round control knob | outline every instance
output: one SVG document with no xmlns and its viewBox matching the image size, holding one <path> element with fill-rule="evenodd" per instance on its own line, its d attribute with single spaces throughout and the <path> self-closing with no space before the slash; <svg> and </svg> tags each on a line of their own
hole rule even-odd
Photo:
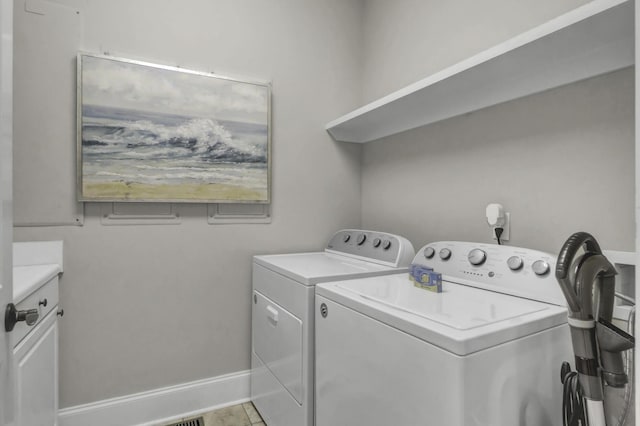
<svg viewBox="0 0 640 426">
<path fill-rule="evenodd" d="M 486 260 L 486 254 L 483 250 L 479 249 L 474 249 L 469 252 L 468 257 L 469 262 L 473 265 L 476 266 L 482 265 Z"/>
<path fill-rule="evenodd" d="M 381 245 L 382 242 L 380 238 L 375 238 L 373 241 L 373 245 L 376 249 L 377 248 Z"/>
<path fill-rule="evenodd" d="M 345 234 L 343 237 L 343 242 L 346 243 L 351 239 L 351 238 L 350 234 Z"/>
<path fill-rule="evenodd" d="M 423 252 L 424 257 L 428 259 L 430 259 L 434 257 L 435 251 L 433 247 L 426 247 Z"/>
<path fill-rule="evenodd" d="M 384 250 L 388 250 L 391 246 L 392 244 L 390 240 L 384 240 L 382 244 L 382 246 Z"/>
<path fill-rule="evenodd" d="M 517 256 L 512 256 L 507 259 L 507 264 L 510 269 L 514 271 L 520 270 L 523 266 L 524 263 L 521 257 Z"/>
<path fill-rule="evenodd" d="M 356 241 L 358 245 L 362 245 L 366 240 L 366 235 L 364 234 L 359 234 Z"/>
<path fill-rule="evenodd" d="M 550 268 L 549 263 L 543 260 L 538 260 L 533 263 L 532 268 L 535 274 L 540 276 L 545 275 L 549 272 Z"/>
<path fill-rule="evenodd" d="M 446 248 L 444 248 L 439 251 L 439 256 L 442 260 L 446 260 L 450 259 L 451 255 L 452 254 L 450 249 Z"/>
</svg>

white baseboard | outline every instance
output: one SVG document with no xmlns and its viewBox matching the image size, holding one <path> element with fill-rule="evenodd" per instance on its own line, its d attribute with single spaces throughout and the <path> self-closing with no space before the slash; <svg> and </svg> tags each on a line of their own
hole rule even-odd
<svg viewBox="0 0 640 426">
<path fill-rule="evenodd" d="M 250 372 L 248 370 L 235 373 L 130 395 L 67 408 L 59 410 L 58 421 L 58 426 L 101 426 L 126 425 L 147 426 L 167 423 L 218 408 L 248 401 L 250 397 Z"/>
</svg>

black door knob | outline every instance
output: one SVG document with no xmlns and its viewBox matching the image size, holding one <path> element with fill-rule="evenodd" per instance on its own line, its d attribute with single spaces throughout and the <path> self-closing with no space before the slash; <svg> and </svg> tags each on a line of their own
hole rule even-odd
<svg viewBox="0 0 640 426">
<path fill-rule="evenodd" d="M 5 311 L 5 331 L 9 332 L 13 330 L 16 323 L 21 321 L 25 321 L 27 325 L 31 326 L 35 324 L 39 318 L 39 314 L 37 309 L 33 309 L 25 310 L 18 311 L 13 303 L 9 303 Z"/>
</svg>

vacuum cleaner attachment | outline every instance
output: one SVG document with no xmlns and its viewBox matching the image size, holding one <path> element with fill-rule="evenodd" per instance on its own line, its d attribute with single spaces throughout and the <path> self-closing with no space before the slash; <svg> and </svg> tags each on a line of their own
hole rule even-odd
<svg viewBox="0 0 640 426">
<path fill-rule="evenodd" d="M 634 347 L 634 337 L 605 320 L 600 318 L 596 326 L 596 337 L 600 351 L 602 369 L 601 373 L 607 385 L 614 387 L 622 387 L 626 385 L 629 379 L 625 370 L 621 353 Z"/>
</svg>

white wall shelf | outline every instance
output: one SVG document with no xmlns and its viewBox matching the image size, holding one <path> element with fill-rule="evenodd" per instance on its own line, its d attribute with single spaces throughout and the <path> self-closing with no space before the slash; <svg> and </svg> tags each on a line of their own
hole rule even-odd
<svg viewBox="0 0 640 426">
<path fill-rule="evenodd" d="M 634 64 L 634 23 L 633 0 L 595 0 L 493 47 L 351 112 L 327 124 L 326 129 L 335 140 L 363 143 L 435 122 L 623 68 Z"/>
</svg>

